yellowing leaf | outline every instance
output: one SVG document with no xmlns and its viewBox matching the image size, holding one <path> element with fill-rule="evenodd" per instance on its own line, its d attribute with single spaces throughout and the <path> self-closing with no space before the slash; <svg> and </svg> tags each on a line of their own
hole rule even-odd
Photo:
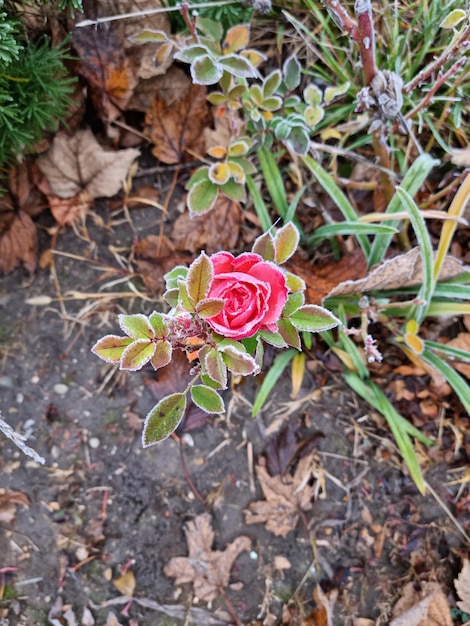
<svg viewBox="0 0 470 626">
<path fill-rule="evenodd" d="M 454 28 L 468 16 L 465 10 L 459 9 L 454 9 L 442 20 L 440 24 L 439 23 L 440 28 L 449 29 Z"/>
<path fill-rule="evenodd" d="M 130 597 L 133 596 L 136 584 L 135 577 L 132 571 L 128 570 L 125 574 L 114 580 L 113 583 L 115 587 L 121 594 L 121 595 Z"/>
<path fill-rule="evenodd" d="M 213 146 L 207 150 L 208 155 L 216 159 L 222 159 L 226 156 L 227 152 L 227 148 L 220 146 Z"/>
<path fill-rule="evenodd" d="M 227 34 L 222 46 L 224 54 L 230 54 L 239 50 L 246 47 L 249 43 L 250 31 L 250 26 L 247 24 L 243 25 L 237 25 L 231 28 L 227 32 Z"/>
<path fill-rule="evenodd" d="M 229 180 L 230 176 L 230 171 L 229 166 L 225 163 L 214 163 L 209 169 L 209 180 L 214 183 L 218 185 L 223 185 Z"/>
</svg>

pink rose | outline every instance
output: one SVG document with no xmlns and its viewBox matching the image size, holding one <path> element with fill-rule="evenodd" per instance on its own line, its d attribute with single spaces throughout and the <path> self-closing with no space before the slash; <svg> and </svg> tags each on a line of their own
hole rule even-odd
<svg viewBox="0 0 470 626">
<path fill-rule="evenodd" d="M 207 320 L 211 327 L 220 334 L 228 338 L 241 339 L 253 336 L 259 330 L 277 331 L 277 323 L 287 299 L 288 291 L 284 274 L 277 266 L 264 260 L 258 254 L 250 253 L 245 253 L 236 258 L 231 253 L 221 252 L 210 257 L 214 271 L 213 281 L 207 297 L 223 299 L 225 304 L 221 312 Z"/>
</svg>

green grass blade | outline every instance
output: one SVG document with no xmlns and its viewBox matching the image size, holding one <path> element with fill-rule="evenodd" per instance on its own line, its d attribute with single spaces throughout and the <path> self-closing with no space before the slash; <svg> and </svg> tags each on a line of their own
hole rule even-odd
<svg viewBox="0 0 470 626">
<path fill-rule="evenodd" d="M 399 187 L 396 190 L 396 195 L 400 198 L 403 205 L 410 216 L 410 220 L 414 230 L 421 253 L 422 275 L 423 273 L 422 285 L 419 294 L 419 298 L 424 301 L 424 304 L 414 306 L 413 316 L 419 326 L 425 317 L 433 295 L 435 283 L 433 279 L 433 264 L 434 264 L 432 243 L 423 217 L 418 207 L 408 192 Z"/>
<path fill-rule="evenodd" d="M 342 235 L 368 235 L 393 234 L 399 231 L 394 228 L 386 225 L 352 222 L 347 221 L 336 224 L 329 224 L 318 228 L 308 240 L 308 244 L 317 244 L 324 239 Z"/>
<path fill-rule="evenodd" d="M 405 191 L 412 197 L 416 194 L 431 170 L 438 162 L 426 154 L 421 154 L 412 165 L 406 174 L 400 186 L 401 189 Z M 381 262 L 383 259 L 392 239 L 393 235 L 385 235 L 374 239 L 368 258 L 368 266 L 370 267 Z M 402 210 L 402 197 L 395 193 L 387 208 L 386 213 L 391 214 L 396 213 Z M 389 222 L 389 226 L 398 227 L 399 220 Z"/>
<path fill-rule="evenodd" d="M 284 220 L 286 223 L 294 220 L 295 213 L 299 202 L 301 198 L 304 194 L 306 190 L 306 184 L 297 191 L 289 206 L 286 214 Z"/>
<path fill-rule="evenodd" d="M 252 416 L 256 416 L 261 410 L 269 395 L 279 379 L 287 365 L 292 360 L 295 355 L 299 353 L 297 349 L 289 349 L 276 357 L 263 382 L 254 403 L 252 410 Z"/>
<path fill-rule="evenodd" d="M 458 359 L 466 362 L 470 362 L 470 353 L 469 351 L 453 347 L 445 344 L 441 344 L 437 342 L 427 340 L 424 342 L 426 347 L 436 352 L 440 352 L 448 357 Z"/>
<path fill-rule="evenodd" d="M 264 148 L 260 148 L 257 153 L 260 166 L 268 189 L 274 204 L 280 216 L 284 219 L 288 211 L 288 203 L 284 186 L 282 175 L 274 156 L 271 151 Z"/>
<path fill-rule="evenodd" d="M 272 224 L 267 207 L 253 179 L 249 175 L 246 178 L 246 184 L 254 206 L 255 210 L 260 221 L 261 226 L 264 232 L 266 232 L 271 228 Z"/>
<path fill-rule="evenodd" d="M 420 356 L 425 361 L 431 365 L 441 373 L 454 390 L 468 413 L 470 413 L 470 387 L 462 377 L 448 364 L 430 350 L 426 348 Z"/>
<path fill-rule="evenodd" d="M 344 376 L 347 383 L 353 390 L 384 416 L 391 430 L 401 454 L 408 468 L 411 477 L 417 486 L 421 493 L 425 492 L 424 484 L 420 468 L 410 436 L 414 436 L 427 445 L 432 445 L 432 441 L 428 439 L 399 414 L 381 390 L 371 380 L 363 381 L 355 374 L 347 372 Z"/>
<path fill-rule="evenodd" d="M 300 159 L 315 177 L 319 183 L 337 206 L 340 210 L 345 218 L 349 222 L 356 222 L 360 224 L 358 215 L 348 199 L 336 183 L 331 175 L 326 172 L 311 156 L 305 156 Z M 361 234 L 357 239 L 366 257 L 369 257 L 370 247 L 370 243 L 366 236 Z"/>
</svg>

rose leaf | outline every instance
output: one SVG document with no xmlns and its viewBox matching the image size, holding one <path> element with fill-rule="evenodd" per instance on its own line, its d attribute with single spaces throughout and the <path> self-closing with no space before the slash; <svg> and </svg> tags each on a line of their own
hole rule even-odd
<svg viewBox="0 0 470 626">
<path fill-rule="evenodd" d="M 147 362 L 153 358 L 156 348 L 156 344 L 146 339 L 136 339 L 125 349 L 122 355 L 120 363 L 120 369 L 132 371 L 136 371 L 142 368 Z"/>
<path fill-rule="evenodd" d="M 190 265 L 187 277 L 187 286 L 190 299 L 196 304 L 205 298 L 209 290 L 212 281 L 213 273 L 212 263 L 206 254 L 203 251 L 198 258 Z"/>
<path fill-rule="evenodd" d="M 316 332 L 324 331 L 335 327 L 341 324 L 340 320 L 325 308 L 315 305 L 304 305 L 298 309 L 288 318 L 294 327 L 301 331 Z"/>
<path fill-rule="evenodd" d="M 181 421 L 186 408 L 186 394 L 182 393 L 174 393 L 162 399 L 147 415 L 144 423 L 144 427 L 142 435 L 142 444 L 144 448 L 157 443 L 165 439 L 175 431 Z"/>
<path fill-rule="evenodd" d="M 202 410 L 210 414 L 219 413 L 223 413 L 225 409 L 224 403 L 218 392 L 206 385 L 196 385 L 191 388 L 191 397 L 194 403 Z"/>
<path fill-rule="evenodd" d="M 114 335 L 107 335 L 96 342 L 91 351 L 105 361 L 118 364 L 124 351 L 133 341 L 133 339 L 129 337 L 122 337 Z"/>
<path fill-rule="evenodd" d="M 275 251 L 275 259 L 277 264 L 281 264 L 285 262 L 293 255 L 297 248 L 299 242 L 300 236 L 299 232 L 292 222 L 290 222 L 277 231 L 274 239 Z"/>
<path fill-rule="evenodd" d="M 134 339 L 152 339 L 154 336 L 154 331 L 148 319 L 145 315 L 141 314 L 125 315 L 121 313 L 118 317 L 120 327 L 125 334 Z"/>
</svg>

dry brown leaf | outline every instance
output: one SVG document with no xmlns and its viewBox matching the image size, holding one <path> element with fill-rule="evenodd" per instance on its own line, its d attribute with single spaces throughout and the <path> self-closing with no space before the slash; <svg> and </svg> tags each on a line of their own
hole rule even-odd
<svg viewBox="0 0 470 626">
<path fill-rule="evenodd" d="M 470 145 L 465 148 L 461 149 L 451 149 L 451 162 L 457 166 L 466 167 L 470 167 Z"/>
<path fill-rule="evenodd" d="M 150 109 L 155 93 L 159 93 L 165 100 L 170 107 L 183 97 L 189 88 L 191 81 L 187 74 L 181 69 L 175 66 L 171 66 L 166 73 L 146 80 L 140 80 L 128 105 L 128 109 L 135 110 L 145 113 Z"/>
<path fill-rule="evenodd" d="M 134 593 L 136 582 L 134 574 L 130 569 L 121 576 L 114 580 L 113 579 L 113 584 L 120 594 L 125 596 L 132 597 Z"/>
<path fill-rule="evenodd" d="M 15 518 L 17 507 L 19 504 L 28 507 L 30 502 L 28 497 L 22 492 L 4 489 L 0 489 L 0 522 L 9 524 L 13 522 Z"/>
<path fill-rule="evenodd" d="M 465 559 L 461 570 L 458 577 L 454 581 L 455 588 L 460 599 L 457 603 L 458 608 L 463 612 L 470 613 L 470 561 L 467 559 Z"/>
<path fill-rule="evenodd" d="M 414 583 L 408 583 L 403 590 L 402 596 L 395 606 L 393 612 L 393 619 L 389 626 L 452 626 L 453 624 L 448 603 L 446 598 L 439 584 L 434 582 L 425 582 L 421 584 L 421 590 L 417 592 Z"/>
<path fill-rule="evenodd" d="M 211 549 L 214 539 L 214 532 L 211 526 L 211 516 L 205 513 L 198 516 L 186 525 L 185 532 L 188 545 L 189 557 L 173 557 L 164 569 L 165 576 L 175 577 L 175 584 L 192 583 L 194 587 L 194 591 L 198 598 L 207 602 L 215 599 L 228 584 L 232 567 L 241 552 L 251 550 L 251 540 L 245 536 L 239 536 L 223 551 Z"/>
<path fill-rule="evenodd" d="M 463 332 L 458 334 L 455 338 L 450 341 L 445 345 L 467 351 L 470 355 L 470 333 Z M 459 362 L 454 360 L 451 365 L 458 371 L 463 374 L 470 379 L 470 363 Z"/>
<path fill-rule="evenodd" d="M 359 249 L 351 253 L 346 254 L 338 261 L 329 259 L 327 263 L 318 263 L 314 265 L 307 261 L 296 255 L 286 264 L 286 269 L 300 276 L 305 281 L 307 286 L 306 293 L 306 299 L 309 303 L 316 304 L 320 304 L 325 296 L 335 287 L 346 280 L 351 281 L 361 278 L 366 274 L 367 265 L 366 260 L 361 250 Z"/>
<path fill-rule="evenodd" d="M 90 129 L 79 131 L 71 138 L 63 134 L 57 134 L 51 148 L 45 156 L 39 158 L 37 162 L 38 166 L 49 182 L 52 194 L 61 198 L 71 198 L 81 193 L 87 193 L 91 198 L 106 197 L 112 197 L 118 193 L 132 163 L 141 153 L 135 149 L 129 149 L 114 151 L 107 151 L 102 148 Z"/>
<path fill-rule="evenodd" d="M 128 103 L 137 84 L 137 79 L 132 64 L 125 54 L 123 44 L 123 38 L 121 25 L 112 25 L 107 27 L 89 28 L 78 28 L 74 30 L 72 38 L 73 46 L 81 60 L 77 63 L 77 72 L 88 82 L 90 95 L 94 105 L 102 120 L 106 122 L 111 122 L 119 118 L 126 109 Z"/>
<path fill-rule="evenodd" d="M 324 593 L 320 586 L 318 584 L 313 593 L 314 599 L 318 607 L 312 611 L 311 619 L 314 621 L 308 623 L 312 626 L 333 626 L 333 609 L 339 592 L 335 589 L 331 591 L 328 595 Z"/>
<path fill-rule="evenodd" d="M 296 527 L 299 517 L 300 511 L 306 511 L 312 509 L 312 499 L 314 495 L 314 487 L 308 485 L 308 479 L 315 454 L 314 452 L 301 459 L 293 476 L 289 474 L 284 475 L 270 476 L 266 470 L 264 458 L 256 467 L 257 476 L 266 500 L 257 501 L 250 504 L 248 510 L 245 510 L 245 520 L 246 524 L 264 523 L 267 530 L 278 536 L 285 536 Z"/>
<path fill-rule="evenodd" d="M 177 250 L 187 250 L 194 253 L 199 253 L 203 248 L 209 255 L 224 249 L 229 250 L 234 249 L 238 240 L 240 227 L 242 220 L 242 212 L 239 204 L 220 193 L 210 215 L 210 219 L 205 215 L 193 217 L 187 211 L 178 217 L 173 226 L 172 239 Z"/>
<path fill-rule="evenodd" d="M 172 243 L 167 237 L 163 236 L 149 235 L 138 242 L 133 249 L 136 257 L 135 263 L 139 273 L 144 282 L 147 289 L 150 293 L 162 293 L 165 289 L 164 275 L 177 265 L 188 264 L 193 260 L 193 257 L 174 254 L 174 247 Z"/>
<path fill-rule="evenodd" d="M 12 207 L 11 199 L 8 195 L 0 198 L 0 273 L 8 273 L 12 271 L 21 263 L 31 273 L 35 270 L 37 263 L 37 235 L 36 228 L 30 216 L 20 210 L 15 212 Z"/>
<path fill-rule="evenodd" d="M 361 280 L 349 280 L 342 282 L 328 293 L 328 297 L 335 297 L 368 292 L 376 290 L 387 290 L 422 284 L 423 276 L 419 248 L 414 248 L 407 253 L 386 261 L 381 264 Z M 459 260 L 451 256 L 447 256 L 442 266 L 439 276 L 439 280 L 447 280 L 470 270 L 469 266 L 464 266 Z"/>
<path fill-rule="evenodd" d="M 203 130 L 210 122 L 210 118 L 206 98 L 207 89 L 203 86 L 197 85 L 191 85 L 184 97 L 176 102 L 169 103 L 157 92 L 153 98 L 151 107 L 147 112 L 145 120 L 148 136 L 153 144 L 152 153 L 162 162 L 168 164 L 176 164 L 192 158 L 186 151 L 190 150 L 194 153 L 202 154 L 204 150 Z"/>
</svg>

